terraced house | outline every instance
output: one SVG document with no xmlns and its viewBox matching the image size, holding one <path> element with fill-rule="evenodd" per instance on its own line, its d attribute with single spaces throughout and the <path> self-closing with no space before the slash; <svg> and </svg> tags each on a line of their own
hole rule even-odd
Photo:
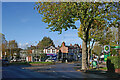
<svg viewBox="0 0 120 80">
<path fill-rule="evenodd" d="M 62 58 L 67 58 L 69 60 L 79 60 L 79 58 L 80 58 L 82 54 L 82 49 L 80 44 L 80 46 L 77 44 L 73 44 L 75 45 L 70 44 L 70 46 L 65 45 L 65 42 L 63 42 L 62 45 L 62 47 L 60 47 L 60 51 L 62 52 Z"/>
</svg>

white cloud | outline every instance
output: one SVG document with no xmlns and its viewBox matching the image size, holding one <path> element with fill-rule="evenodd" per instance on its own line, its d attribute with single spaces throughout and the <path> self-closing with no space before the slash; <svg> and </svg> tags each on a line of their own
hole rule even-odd
<svg viewBox="0 0 120 80">
<path fill-rule="evenodd" d="M 24 44 L 20 43 L 19 42 L 18 47 L 24 49 L 30 46 L 30 44 L 28 43 L 22 43 Z"/>
<path fill-rule="evenodd" d="M 19 42 L 18 47 L 21 48 L 22 44 L 20 43 Z"/>
</svg>

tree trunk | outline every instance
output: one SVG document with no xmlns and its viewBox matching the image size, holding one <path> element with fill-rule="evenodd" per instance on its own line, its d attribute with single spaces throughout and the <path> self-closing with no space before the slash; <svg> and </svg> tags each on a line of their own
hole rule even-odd
<svg viewBox="0 0 120 80">
<path fill-rule="evenodd" d="M 82 46 L 82 70 L 86 70 L 87 68 L 87 62 L 86 64 L 87 58 L 87 53 L 86 55 L 87 47 L 86 43 L 83 39 Z"/>
<path fill-rule="evenodd" d="M 89 40 L 89 44 L 88 53 L 88 69 L 90 66 L 90 42 Z"/>
<path fill-rule="evenodd" d="M 92 66 L 92 70 L 93 68 L 93 58 L 92 53 L 93 45 L 95 41 L 96 40 L 93 40 L 91 48 L 89 52 L 90 52 L 92 60 L 91 62 Z"/>
<path fill-rule="evenodd" d="M 120 25 L 118 28 L 118 46 L 120 46 Z M 120 49 L 118 49 L 118 56 L 120 56 Z M 119 21 L 119 23 L 120 23 L 120 22 Z"/>
</svg>

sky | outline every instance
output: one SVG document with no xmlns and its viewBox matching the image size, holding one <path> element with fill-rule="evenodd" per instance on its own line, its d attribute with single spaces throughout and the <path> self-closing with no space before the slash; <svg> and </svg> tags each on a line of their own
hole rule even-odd
<svg viewBox="0 0 120 80">
<path fill-rule="evenodd" d="M 65 45 L 76 44 L 82 45 L 82 41 L 78 36 L 77 32 L 78 32 L 76 28 L 76 30 L 70 29 L 67 31 L 63 31 L 63 33 L 59 35 L 58 32 L 50 32 L 50 29 L 46 29 L 46 27 L 49 25 L 43 22 L 42 21 L 42 16 L 36 11 L 38 10 L 34 10 L 35 3 L 33 2 L 3 2 L 2 5 L 2 32 L 5 36 L 7 41 L 12 40 L 16 40 L 18 44 L 19 47 L 22 48 L 26 48 L 27 43 L 30 47 L 30 45 L 35 45 L 41 40 L 42 40 L 44 36 L 50 37 L 53 40 L 56 47 L 62 43 L 63 41 L 67 44 Z M 80 25 L 80 24 L 79 20 L 78 22 L 77 20 L 75 24 L 76 25 L 78 29 Z"/>
</svg>

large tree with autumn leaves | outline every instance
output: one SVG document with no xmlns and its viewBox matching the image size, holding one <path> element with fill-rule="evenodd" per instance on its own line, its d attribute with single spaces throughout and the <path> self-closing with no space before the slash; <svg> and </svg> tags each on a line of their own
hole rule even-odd
<svg viewBox="0 0 120 80">
<path fill-rule="evenodd" d="M 118 13 L 119 11 L 118 6 L 119 8 L 119 3 L 117 2 L 37 2 L 35 6 L 35 10 L 36 8 L 38 12 L 43 15 L 42 21 L 46 23 L 48 23 L 48 25 L 47 29 L 49 29 L 54 32 L 55 31 L 59 31 L 61 35 L 63 29 L 64 31 L 68 30 L 69 28 L 76 29 L 78 28 L 75 25 L 75 21 L 80 20 L 81 32 L 82 35 L 80 36 L 83 41 L 82 46 L 82 69 L 85 70 L 87 69 L 87 65 L 86 61 L 87 57 L 86 58 L 87 52 L 87 45 L 89 37 L 89 33 L 90 29 L 100 28 L 99 24 L 100 25 L 105 27 L 109 27 L 118 23 L 119 17 Z M 107 26 L 104 25 L 108 24 L 107 25 Z M 96 26 L 97 25 L 99 26 Z"/>
</svg>

